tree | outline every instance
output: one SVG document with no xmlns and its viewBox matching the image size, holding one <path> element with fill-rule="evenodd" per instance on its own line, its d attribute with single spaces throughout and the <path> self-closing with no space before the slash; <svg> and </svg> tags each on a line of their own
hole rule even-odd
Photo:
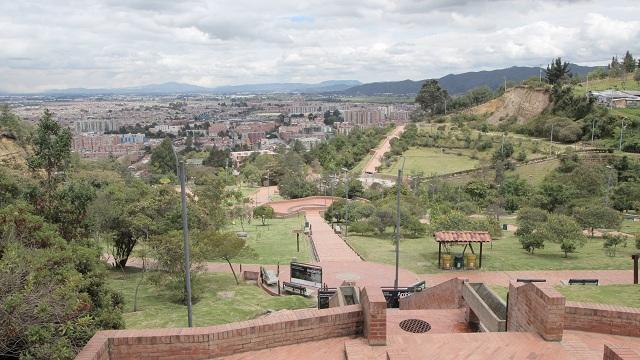
<svg viewBox="0 0 640 360">
<path fill-rule="evenodd" d="M 583 234 L 580 226 L 575 220 L 568 216 L 560 214 L 550 214 L 547 219 L 546 223 L 540 228 L 540 235 L 549 240 L 560 245 L 561 249 L 564 253 L 564 258 L 568 257 L 568 254 L 576 251 L 580 247 L 584 246 L 586 242 L 586 238 Z"/>
<path fill-rule="evenodd" d="M 541 235 L 540 230 L 542 226 L 547 220 L 548 212 L 539 208 L 533 208 L 527 207 L 519 210 L 517 220 L 518 228 L 515 233 L 522 245 L 523 249 L 527 250 L 528 252 L 533 253 L 535 249 L 543 248 L 545 238 Z"/>
<path fill-rule="evenodd" d="M 151 153 L 150 164 L 151 168 L 154 173 L 167 175 L 170 174 L 176 174 L 177 168 L 176 158 L 173 149 L 173 144 L 169 138 L 165 138 Z"/>
<path fill-rule="evenodd" d="M 605 234 L 603 237 L 604 241 L 603 247 L 608 251 L 609 256 L 615 257 L 617 248 L 618 245 L 622 245 L 626 246 L 627 238 L 626 236 L 620 235 Z"/>
<path fill-rule="evenodd" d="M 266 219 L 270 219 L 274 217 L 275 213 L 273 208 L 267 205 L 260 205 L 262 206 L 257 206 L 253 211 L 253 216 L 256 217 L 260 217 L 262 224 L 262 225 L 266 225 Z"/>
<path fill-rule="evenodd" d="M 631 54 L 627 49 L 625 56 L 623 60 L 622 65 L 623 68 L 626 73 L 633 73 L 636 67 L 636 62 Z"/>
<path fill-rule="evenodd" d="M 569 67 L 569 63 L 565 62 L 563 63 L 561 58 L 559 57 L 551 62 L 547 67 L 546 72 L 546 78 L 549 84 L 554 85 L 566 79 L 571 76 Z"/>
<path fill-rule="evenodd" d="M 518 237 L 523 249 L 524 249 L 531 254 L 534 254 L 534 250 L 537 249 L 544 248 L 544 238 L 541 234 L 537 233 L 528 233 L 530 234 L 525 234 Z"/>
<path fill-rule="evenodd" d="M 227 166 L 230 159 L 230 150 L 218 150 L 215 146 L 211 148 L 207 157 L 203 162 L 204 165 L 208 166 L 221 168 Z"/>
<path fill-rule="evenodd" d="M 372 216 L 369 220 L 369 224 L 378 231 L 379 234 L 383 234 L 387 227 L 395 225 L 395 219 L 394 214 L 391 210 L 384 208 L 377 208 Z"/>
<path fill-rule="evenodd" d="M 248 254 L 253 255 L 253 252 L 251 248 L 247 246 L 245 239 L 241 238 L 234 233 L 230 232 L 221 232 L 208 230 L 197 234 L 197 245 L 203 252 L 206 259 L 221 259 L 227 262 L 234 276 L 236 283 L 239 284 L 238 278 L 230 261 L 242 254 Z"/>
<path fill-rule="evenodd" d="M 415 100 L 415 102 L 419 104 L 422 109 L 426 111 L 430 111 L 432 114 L 436 114 L 444 112 L 444 101 L 448 98 L 448 94 L 446 90 L 442 89 L 436 79 L 429 79 L 424 82 Z"/>
<path fill-rule="evenodd" d="M 622 182 L 614 188 L 612 198 L 612 204 L 615 209 L 620 211 L 629 210 L 640 209 L 640 184 L 635 182 Z"/>
<path fill-rule="evenodd" d="M 291 199 L 301 198 L 310 196 L 315 195 L 319 192 L 315 184 L 304 179 L 305 177 L 292 175 L 285 175 L 280 181 L 278 185 L 279 192 L 283 197 Z"/>
<path fill-rule="evenodd" d="M 592 237 L 594 236 L 594 228 L 617 229 L 621 225 L 623 218 L 622 214 L 615 210 L 605 206 L 599 205 L 593 205 L 595 206 L 582 207 L 574 210 L 574 216 L 580 225 L 589 229 Z"/>
<path fill-rule="evenodd" d="M 52 196 L 55 187 L 63 178 L 64 172 L 67 168 L 69 162 L 71 151 L 71 142 L 72 138 L 71 131 L 67 128 L 63 128 L 57 121 L 53 120 L 52 113 L 46 109 L 37 126 L 32 141 L 34 152 L 27 162 L 30 169 L 37 174 L 37 172 L 44 171 L 45 175 L 44 184 L 45 192 L 44 207 L 47 214 L 50 210 L 52 205 Z"/>
</svg>

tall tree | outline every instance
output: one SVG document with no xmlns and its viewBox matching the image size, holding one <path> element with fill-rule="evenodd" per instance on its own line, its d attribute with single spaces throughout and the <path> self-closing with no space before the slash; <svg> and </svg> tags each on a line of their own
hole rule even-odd
<svg viewBox="0 0 640 360">
<path fill-rule="evenodd" d="M 152 171 L 158 174 L 176 174 L 176 158 L 173 149 L 173 144 L 169 138 L 165 138 L 153 151 L 151 155 L 150 164 Z"/>
<path fill-rule="evenodd" d="M 231 232 L 205 231 L 197 235 L 197 244 L 202 250 L 205 257 L 209 260 L 221 259 L 227 262 L 234 276 L 236 283 L 239 284 L 238 278 L 231 263 L 232 260 L 241 254 L 248 255 L 254 255 L 252 248 L 248 247 L 244 238 L 242 238 Z"/>
<path fill-rule="evenodd" d="M 594 236 L 594 228 L 617 229 L 621 225 L 623 218 L 622 214 L 615 210 L 605 206 L 599 205 L 594 206 L 589 206 L 575 209 L 574 216 L 581 225 L 589 229 L 592 237 Z"/>
<path fill-rule="evenodd" d="M 34 154 L 28 160 L 28 165 L 30 169 L 36 173 L 44 171 L 45 175 L 44 183 L 45 193 L 45 207 L 51 207 L 51 197 L 55 187 L 63 178 L 63 173 L 68 167 L 71 151 L 71 144 L 72 138 L 71 131 L 67 128 L 63 128 L 58 122 L 54 120 L 51 112 L 46 108 L 36 128 L 32 143 L 34 150 Z"/>
<path fill-rule="evenodd" d="M 629 51 L 626 51 L 625 57 L 624 57 L 622 65 L 626 73 L 633 73 L 636 67 L 636 62 L 632 55 Z"/>
<path fill-rule="evenodd" d="M 446 90 L 442 89 L 436 79 L 429 79 L 424 82 L 415 100 L 415 102 L 419 104 L 424 111 L 429 111 L 433 114 L 443 113 L 445 108 L 445 102 L 448 98 L 448 94 Z"/>
<path fill-rule="evenodd" d="M 571 76 L 569 67 L 569 63 L 563 61 L 559 56 L 551 62 L 547 67 L 546 72 L 546 78 L 548 82 L 553 85 L 561 82 Z"/>
<path fill-rule="evenodd" d="M 568 254 L 576 251 L 578 247 L 584 246 L 586 242 L 586 238 L 582 232 L 582 229 L 575 220 L 568 216 L 560 214 L 550 214 L 547 219 L 546 223 L 540 228 L 540 235 L 549 240 L 560 245 L 565 257 L 568 257 Z"/>
</svg>

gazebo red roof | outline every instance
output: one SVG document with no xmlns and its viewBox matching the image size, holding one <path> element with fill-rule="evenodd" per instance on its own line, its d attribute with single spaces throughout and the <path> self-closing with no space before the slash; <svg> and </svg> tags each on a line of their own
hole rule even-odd
<svg viewBox="0 0 640 360">
<path fill-rule="evenodd" d="M 482 243 L 491 241 L 491 237 L 489 233 L 485 231 L 438 231 L 440 232 L 435 232 L 434 237 L 437 242 L 478 242 Z"/>
</svg>

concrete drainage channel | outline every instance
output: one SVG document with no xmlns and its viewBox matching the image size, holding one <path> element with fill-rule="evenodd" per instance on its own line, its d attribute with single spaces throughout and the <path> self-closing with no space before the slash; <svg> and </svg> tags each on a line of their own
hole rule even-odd
<svg viewBox="0 0 640 360">
<path fill-rule="evenodd" d="M 399 325 L 402 330 L 412 333 L 425 333 L 431 330 L 431 325 L 427 322 L 423 320 L 415 319 L 407 319 L 400 322 Z"/>
</svg>

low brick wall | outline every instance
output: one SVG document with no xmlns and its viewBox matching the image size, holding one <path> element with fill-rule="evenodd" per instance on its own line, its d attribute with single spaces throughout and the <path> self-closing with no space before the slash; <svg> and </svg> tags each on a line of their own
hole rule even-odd
<svg viewBox="0 0 640 360">
<path fill-rule="evenodd" d="M 361 305 L 352 305 L 344 307 L 318 310 L 298 310 L 258 319 L 211 327 L 107 331 L 98 332 L 76 358 L 78 360 L 89 360 L 178 359 L 186 360 L 209 359 L 244 352 L 336 337 L 356 335 L 362 333 L 363 323 L 363 309 Z"/>
<path fill-rule="evenodd" d="M 433 309 L 454 309 L 462 307 L 465 304 L 462 296 L 462 289 L 465 279 L 455 278 L 431 287 L 429 287 L 422 291 L 400 299 L 400 310 Z"/>
<path fill-rule="evenodd" d="M 623 346 L 617 345 L 611 345 L 605 344 L 604 347 L 603 360 L 640 360 L 640 352 L 637 352 L 629 348 Z"/>
<path fill-rule="evenodd" d="M 554 289 L 545 283 L 532 283 L 524 284 L 511 282 L 509 288 L 507 323 L 507 331 L 533 332 L 538 334 L 547 341 L 558 341 L 562 340 L 564 326 L 565 304 L 565 298 Z"/>
<path fill-rule="evenodd" d="M 369 345 L 386 345 L 386 312 L 387 310 L 386 301 L 382 292 L 378 289 L 365 287 L 360 294 L 360 300 L 362 305 L 363 317 L 363 332 L 364 336 L 368 341 Z"/>
<path fill-rule="evenodd" d="M 564 328 L 567 329 L 627 336 L 640 337 L 640 309 L 620 306 L 590 303 L 572 302 L 567 302 L 565 308 Z"/>
</svg>

